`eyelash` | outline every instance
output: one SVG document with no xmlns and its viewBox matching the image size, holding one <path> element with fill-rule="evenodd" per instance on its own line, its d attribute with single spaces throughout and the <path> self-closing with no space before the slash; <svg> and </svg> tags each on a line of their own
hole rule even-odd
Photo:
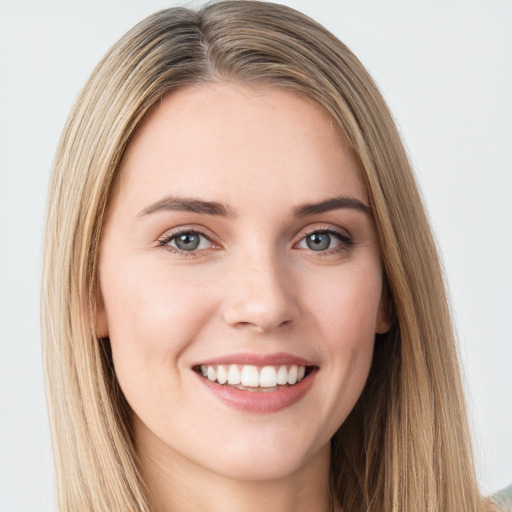
<svg viewBox="0 0 512 512">
<path fill-rule="evenodd" d="M 340 242 L 339 246 L 323 251 L 315 251 L 311 250 L 311 252 L 315 253 L 320 257 L 324 256 L 328 256 L 342 252 L 347 250 L 352 247 L 355 243 L 354 239 L 350 235 L 345 232 L 339 231 L 331 227 L 327 227 L 323 228 L 316 227 L 312 229 L 307 231 L 306 232 L 297 243 L 301 242 L 313 234 L 327 234 L 336 238 Z"/>
<path fill-rule="evenodd" d="M 168 245 L 171 241 L 175 239 L 181 235 L 188 234 L 198 235 L 199 236 L 207 239 L 211 244 L 215 245 L 215 244 L 210 237 L 200 230 L 196 228 L 192 229 L 185 229 L 179 229 L 167 234 L 162 238 L 158 240 L 158 246 L 163 247 L 167 250 L 174 254 L 184 257 L 197 257 L 197 253 L 201 250 L 194 250 L 188 251 L 180 250 L 179 248 Z"/>
<path fill-rule="evenodd" d="M 306 232 L 295 245 L 301 242 L 313 234 L 327 234 L 336 238 L 340 243 L 338 247 L 321 251 L 316 251 L 310 250 L 310 252 L 316 253 L 320 256 L 325 256 L 339 253 L 348 249 L 356 243 L 351 236 L 345 233 L 332 228 L 319 228 L 317 227 Z M 191 234 L 206 238 L 211 244 L 215 245 L 211 238 L 203 232 L 195 228 L 196 229 L 180 229 L 167 234 L 162 238 L 158 240 L 158 246 L 164 248 L 174 254 L 184 257 L 196 257 L 201 250 L 197 250 L 185 251 L 173 246 L 168 245 L 171 241 L 184 234 Z"/>
</svg>

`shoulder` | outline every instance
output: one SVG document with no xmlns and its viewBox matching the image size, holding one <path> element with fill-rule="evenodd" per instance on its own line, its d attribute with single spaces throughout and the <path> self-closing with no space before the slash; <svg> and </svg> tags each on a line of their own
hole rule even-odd
<svg viewBox="0 0 512 512">
<path fill-rule="evenodd" d="M 492 500 L 497 504 L 500 512 L 512 512 L 512 484 L 506 488 L 496 493 L 492 496 Z"/>
</svg>

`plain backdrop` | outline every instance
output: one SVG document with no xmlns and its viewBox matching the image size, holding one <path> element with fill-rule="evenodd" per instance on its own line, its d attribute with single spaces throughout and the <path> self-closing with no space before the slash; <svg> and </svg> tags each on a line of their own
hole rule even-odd
<svg viewBox="0 0 512 512">
<path fill-rule="evenodd" d="M 421 185 L 443 257 L 458 330 L 478 460 L 478 470 L 484 492 L 489 493 L 512 482 L 512 219 L 512 1 L 508 0 L 388 0 L 290 1 L 283 2 L 308 14 L 329 28 L 355 52 L 377 81 L 396 118 Z M 0 0 L 0 363 L 0 511 L 50 511 L 55 507 L 50 443 L 44 399 L 39 328 L 39 288 L 41 257 L 41 234 L 47 182 L 57 141 L 71 104 L 101 55 L 130 27 L 148 14 L 178 2 L 150 0 Z M 194 7 L 198 2 L 179 2 Z"/>
</svg>

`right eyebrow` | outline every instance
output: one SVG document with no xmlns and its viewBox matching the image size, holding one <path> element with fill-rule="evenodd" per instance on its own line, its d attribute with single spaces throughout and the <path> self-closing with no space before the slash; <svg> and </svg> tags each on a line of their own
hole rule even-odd
<svg viewBox="0 0 512 512">
<path fill-rule="evenodd" d="M 227 205 L 217 202 L 206 201 L 192 198 L 188 198 L 176 196 L 167 196 L 144 208 L 137 216 L 143 216 L 162 211 L 183 211 L 209 215 L 228 217 L 233 217 L 236 215 L 234 211 L 230 209 Z"/>
</svg>

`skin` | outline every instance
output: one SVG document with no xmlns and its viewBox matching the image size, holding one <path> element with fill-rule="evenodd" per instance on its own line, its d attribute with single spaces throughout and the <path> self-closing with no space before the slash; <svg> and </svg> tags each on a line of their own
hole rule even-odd
<svg viewBox="0 0 512 512">
<path fill-rule="evenodd" d="M 109 335 L 117 378 L 132 409 L 136 446 L 156 511 L 315 511 L 329 510 L 329 441 L 360 397 L 371 363 L 375 333 L 390 329 L 382 297 L 382 271 L 378 245 L 371 215 L 353 207 L 295 217 L 294 208 L 343 195 L 368 204 L 368 196 L 356 161 L 328 115 L 316 103 L 288 91 L 222 82 L 184 88 L 164 98 L 145 118 L 126 151 L 108 211 L 101 242 L 99 267 L 101 295 L 97 320 L 98 335 Z M 208 390 L 192 367 L 203 360 L 240 352 L 254 354 L 288 353 L 314 362 L 318 369 L 308 393 L 299 401 L 279 412 L 257 413 L 238 410 L 221 401 Z M 223 216 L 170 209 L 140 214 L 169 195 L 224 203 L 232 215 Z M 200 230 L 205 236 L 196 252 L 176 253 L 176 240 L 168 241 L 176 228 Z M 304 239 L 309 232 L 333 229 L 353 240 L 349 244 L 332 235 L 329 248 L 320 252 L 310 249 Z"/>
</svg>

